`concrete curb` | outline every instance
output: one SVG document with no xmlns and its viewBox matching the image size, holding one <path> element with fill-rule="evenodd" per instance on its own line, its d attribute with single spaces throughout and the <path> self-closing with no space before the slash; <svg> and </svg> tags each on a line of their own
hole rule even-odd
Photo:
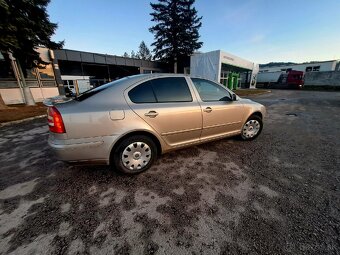
<svg viewBox="0 0 340 255">
<path fill-rule="evenodd" d="M 47 116 L 46 113 L 45 115 L 41 115 L 28 118 L 27 118 L 20 120 L 12 121 L 1 123 L 0 122 L 0 127 L 8 126 L 21 123 L 24 122 L 30 121 L 31 120 L 43 118 Z"/>
</svg>

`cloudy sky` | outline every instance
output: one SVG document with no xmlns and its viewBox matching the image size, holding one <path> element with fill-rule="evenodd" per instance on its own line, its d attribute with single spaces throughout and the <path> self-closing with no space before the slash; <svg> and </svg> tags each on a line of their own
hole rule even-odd
<svg viewBox="0 0 340 255">
<path fill-rule="evenodd" d="M 340 59 L 340 0 L 200 0 L 196 0 L 195 6 L 199 15 L 203 17 L 200 33 L 204 46 L 199 50 L 205 52 L 220 49 L 258 63 L 263 63 L 281 61 L 304 62 L 306 61 Z M 147 30 L 153 24 L 149 14 L 152 10 L 147 0 L 52 0 L 48 8 L 51 21 L 57 22 L 59 26 L 53 40 L 65 40 L 65 48 L 86 51 L 118 55 L 138 49 L 139 44 L 143 39 L 149 46 L 153 41 L 153 35 Z"/>
</svg>

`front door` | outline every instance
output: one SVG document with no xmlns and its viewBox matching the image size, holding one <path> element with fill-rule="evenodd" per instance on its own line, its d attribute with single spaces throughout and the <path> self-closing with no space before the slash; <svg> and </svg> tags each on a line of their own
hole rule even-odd
<svg viewBox="0 0 340 255">
<path fill-rule="evenodd" d="M 200 103 L 202 111 L 203 126 L 201 136 L 201 140 L 207 140 L 216 138 L 222 136 L 232 135 L 240 132 L 242 127 L 242 122 L 244 115 L 244 109 L 242 104 L 238 101 L 233 101 L 230 92 L 220 85 L 204 79 L 192 78 L 193 83 L 198 93 L 201 100 Z"/>
<path fill-rule="evenodd" d="M 202 127 L 202 119 L 200 106 L 196 98 L 192 96 L 192 92 L 187 83 L 186 79 L 183 77 L 166 77 L 162 78 L 157 78 L 143 83 L 136 86 L 129 91 L 127 96 L 131 101 L 129 104 L 133 111 L 149 124 L 165 141 L 168 145 L 177 147 L 182 145 L 199 141 Z"/>
</svg>

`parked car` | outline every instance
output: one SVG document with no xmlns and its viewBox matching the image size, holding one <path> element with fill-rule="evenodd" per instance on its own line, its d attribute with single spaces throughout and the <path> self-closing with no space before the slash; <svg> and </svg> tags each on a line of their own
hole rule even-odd
<svg viewBox="0 0 340 255">
<path fill-rule="evenodd" d="M 49 102 L 48 115 L 48 121 L 50 132 L 48 142 L 60 160 L 71 162 L 101 163 L 113 165 L 116 169 L 129 174 L 139 173 L 148 169 L 160 154 L 188 146 L 236 135 L 240 135 L 243 140 L 252 140 L 260 134 L 263 127 L 264 106 L 250 100 L 241 98 L 221 85 L 209 80 L 181 75 L 161 74 L 147 74 L 127 77 L 101 86 L 86 92 L 71 100 L 60 103 Z"/>
</svg>

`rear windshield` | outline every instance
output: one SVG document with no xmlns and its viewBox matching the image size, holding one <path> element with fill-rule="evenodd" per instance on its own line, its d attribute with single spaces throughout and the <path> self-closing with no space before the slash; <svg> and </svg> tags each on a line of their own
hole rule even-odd
<svg viewBox="0 0 340 255">
<path fill-rule="evenodd" d="M 80 94 L 76 97 L 75 96 L 75 100 L 80 101 L 82 101 L 108 88 L 116 85 L 124 81 L 129 78 L 127 78 L 126 77 L 106 84 L 100 86 L 86 91 Z"/>
</svg>

